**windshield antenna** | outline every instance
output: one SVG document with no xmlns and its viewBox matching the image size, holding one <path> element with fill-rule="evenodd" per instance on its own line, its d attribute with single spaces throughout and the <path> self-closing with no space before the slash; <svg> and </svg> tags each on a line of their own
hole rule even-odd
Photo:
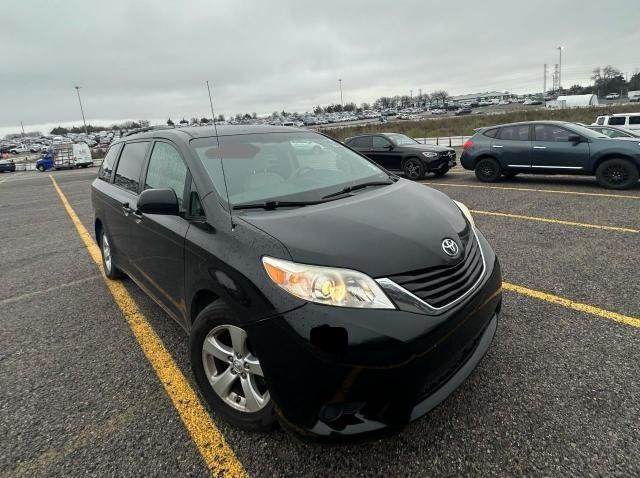
<svg viewBox="0 0 640 478">
<path fill-rule="evenodd" d="M 230 202 L 225 172 L 224 171 L 224 163 L 221 150 L 214 110 L 213 106 L 211 90 L 209 85 L 209 81 L 207 79 L 206 82 L 212 116 L 212 119 L 217 142 L 218 150 L 220 152 L 220 156 L 222 172 L 228 208 L 229 213 L 230 217 L 231 230 L 233 231 L 235 226 L 233 220 L 232 210 Z"/>
</svg>

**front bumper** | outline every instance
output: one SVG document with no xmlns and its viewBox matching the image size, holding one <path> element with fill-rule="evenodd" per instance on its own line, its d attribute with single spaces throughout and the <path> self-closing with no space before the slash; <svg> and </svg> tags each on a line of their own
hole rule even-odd
<svg viewBox="0 0 640 478">
<path fill-rule="evenodd" d="M 456 166 L 456 158 L 455 153 L 452 155 L 442 155 L 435 158 L 427 159 L 425 162 L 426 167 L 428 172 L 435 172 L 440 171 L 444 169 L 448 170 Z"/>
<path fill-rule="evenodd" d="M 483 249 L 488 253 L 486 274 L 475 292 L 454 308 L 438 316 L 432 316 L 402 311 L 349 309 L 309 304 L 280 316 L 257 322 L 249 326 L 249 335 L 256 353 L 260 359 L 270 392 L 283 427 L 305 440 L 333 441 L 397 431 L 409 422 L 422 416 L 440 403 L 461 384 L 476 366 L 489 347 L 496 329 L 501 303 L 501 277 L 499 263 L 482 238 Z"/>
</svg>

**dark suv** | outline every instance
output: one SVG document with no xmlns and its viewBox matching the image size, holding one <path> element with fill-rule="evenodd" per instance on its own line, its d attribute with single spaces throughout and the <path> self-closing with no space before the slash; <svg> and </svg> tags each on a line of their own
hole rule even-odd
<svg viewBox="0 0 640 478">
<path fill-rule="evenodd" d="M 479 129 L 471 139 L 466 142 L 459 161 L 465 169 L 475 170 L 476 177 L 483 182 L 497 181 L 501 176 L 512 177 L 519 173 L 595 175 L 599 184 L 606 188 L 619 189 L 629 189 L 638 183 L 640 163 L 640 142 L 609 138 L 602 134 L 574 123 L 546 121 L 507 124 Z"/>
<path fill-rule="evenodd" d="M 456 155 L 454 149 L 445 147 L 421 144 L 406 135 L 394 133 L 378 133 L 352 137 L 345 140 L 345 144 L 368 157 L 388 171 L 402 171 L 406 178 L 414 180 L 422 179 L 426 173 L 433 173 L 438 176 L 444 176 L 455 164 Z"/>
<path fill-rule="evenodd" d="M 229 126 L 152 130 L 114 140 L 92 185 L 96 237 L 101 247 L 105 274 L 113 280 L 125 273 L 190 334 L 190 358 L 195 379 L 205 399 L 225 420 L 245 429 L 266 430 L 278 421 L 287 429 L 308 438 L 337 438 L 396 429 L 428 412 L 458 387 L 477 365 L 493 339 L 501 306 L 501 276 L 498 260 L 465 206 L 430 188 L 392 175 L 335 140 L 314 132 L 285 127 Z M 411 214 L 397 214 L 412 204 Z"/>
</svg>

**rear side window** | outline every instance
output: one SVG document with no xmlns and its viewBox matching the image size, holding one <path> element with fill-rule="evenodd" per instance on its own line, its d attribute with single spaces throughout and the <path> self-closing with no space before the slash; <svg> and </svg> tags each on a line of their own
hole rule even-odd
<svg viewBox="0 0 640 478">
<path fill-rule="evenodd" d="M 515 126 L 511 126 L 503 127 L 500 131 L 499 138 L 502 140 L 506 140 L 527 141 L 530 139 L 529 134 L 529 125 L 517 125 Z"/>
<path fill-rule="evenodd" d="M 125 144 L 116 169 L 114 184 L 118 186 L 133 192 L 137 192 L 142 167 L 148 147 L 149 142 L 137 142 Z"/>
<path fill-rule="evenodd" d="M 375 148 L 384 148 L 390 145 L 391 144 L 386 138 L 379 136 L 373 136 L 372 139 L 372 147 Z"/>
<path fill-rule="evenodd" d="M 496 138 L 497 134 L 499 130 L 498 128 L 492 128 L 494 129 L 490 129 L 482 133 L 485 135 L 491 138 Z"/>
<path fill-rule="evenodd" d="M 630 116 L 629 119 L 629 124 L 632 125 L 636 125 L 640 124 L 640 116 Z"/>
<path fill-rule="evenodd" d="M 362 137 L 354 138 L 350 144 L 351 147 L 358 148 L 371 148 L 372 140 L 370 136 L 366 136 Z"/>
<path fill-rule="evenodd" d="M 610 117 L 609 120 L 608 124 L 611 125 L 615 126 L 616 125 L 620 126 L 621 125 L 625 125 L 626 121 L 626 117 Z"/>
<path fill-rule="evenodd" d="M 180 154 L 175 147 L 170 144 L 162 142 L 155 142 L 149 162 L 145 183 L 145 189 L 161 189 L 168 188 L 174 190 L 178 199 L 179 204 L 182 205 L 185 185 L 187 173 L 187 169 Z"/>
<path fill-rule="evenodd" d="M 118 145 L 110 148 L 104 158 L 98 173 L 99 178 L 108 182 L 111 180 L 112 171 L 119 149 Z"/>
</svg>

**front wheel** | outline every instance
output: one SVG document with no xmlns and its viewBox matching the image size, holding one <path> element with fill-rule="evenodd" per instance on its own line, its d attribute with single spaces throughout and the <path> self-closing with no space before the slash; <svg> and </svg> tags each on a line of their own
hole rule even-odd
<svg viewBox="0 0 640 478">
<path fill-rule="evenodd" d="M 502 173 L 500 165 L 496 159 L 490 158 L 484 158 L 479 161 L 476 165 L 475 170 L 475 174 L 478 180 L 482 182 L 496 182 L 500 177 Z"/>
<path fill-rule="evenodd" d="M 38 171 L 43 172 L 45 171 L 45 167 L 42 165 L 38 165 L 37 168 Z"/>
<path fill-rule="evenodd" d="M 424 167 L 422 163 L 419 159 L 415 158 L 410 158 L 405 161 L 403 169 L 406 179 L 417 180 L 424 178 L 425 171 Z"/>
<path fill-rule="evenodd" d="M 637 167 L 628 160 L 620 158 L 613 158 L 605 161 L 599 165 L 596 171 L 596 178 L 599 184 L 604 187 L 610 189 L 628 189 L 637 184 L 639 177 L 639 172 Z"/>
<path fill-rule="evenodd" d="M 248 334 L 239 324 L 233 311 L 223 303 L 215 302 L 208 306 L 198 315 L 190 335 L 190 352 L 191 364 L 195 378 L 201 392 L 211 407 L 227 421 L 238 428 L 253 431 L 266 431 L 272 429 L 276 423 L 274 405 L 270 397 L 260 362 L 253 349 Z"/>
</svg>

